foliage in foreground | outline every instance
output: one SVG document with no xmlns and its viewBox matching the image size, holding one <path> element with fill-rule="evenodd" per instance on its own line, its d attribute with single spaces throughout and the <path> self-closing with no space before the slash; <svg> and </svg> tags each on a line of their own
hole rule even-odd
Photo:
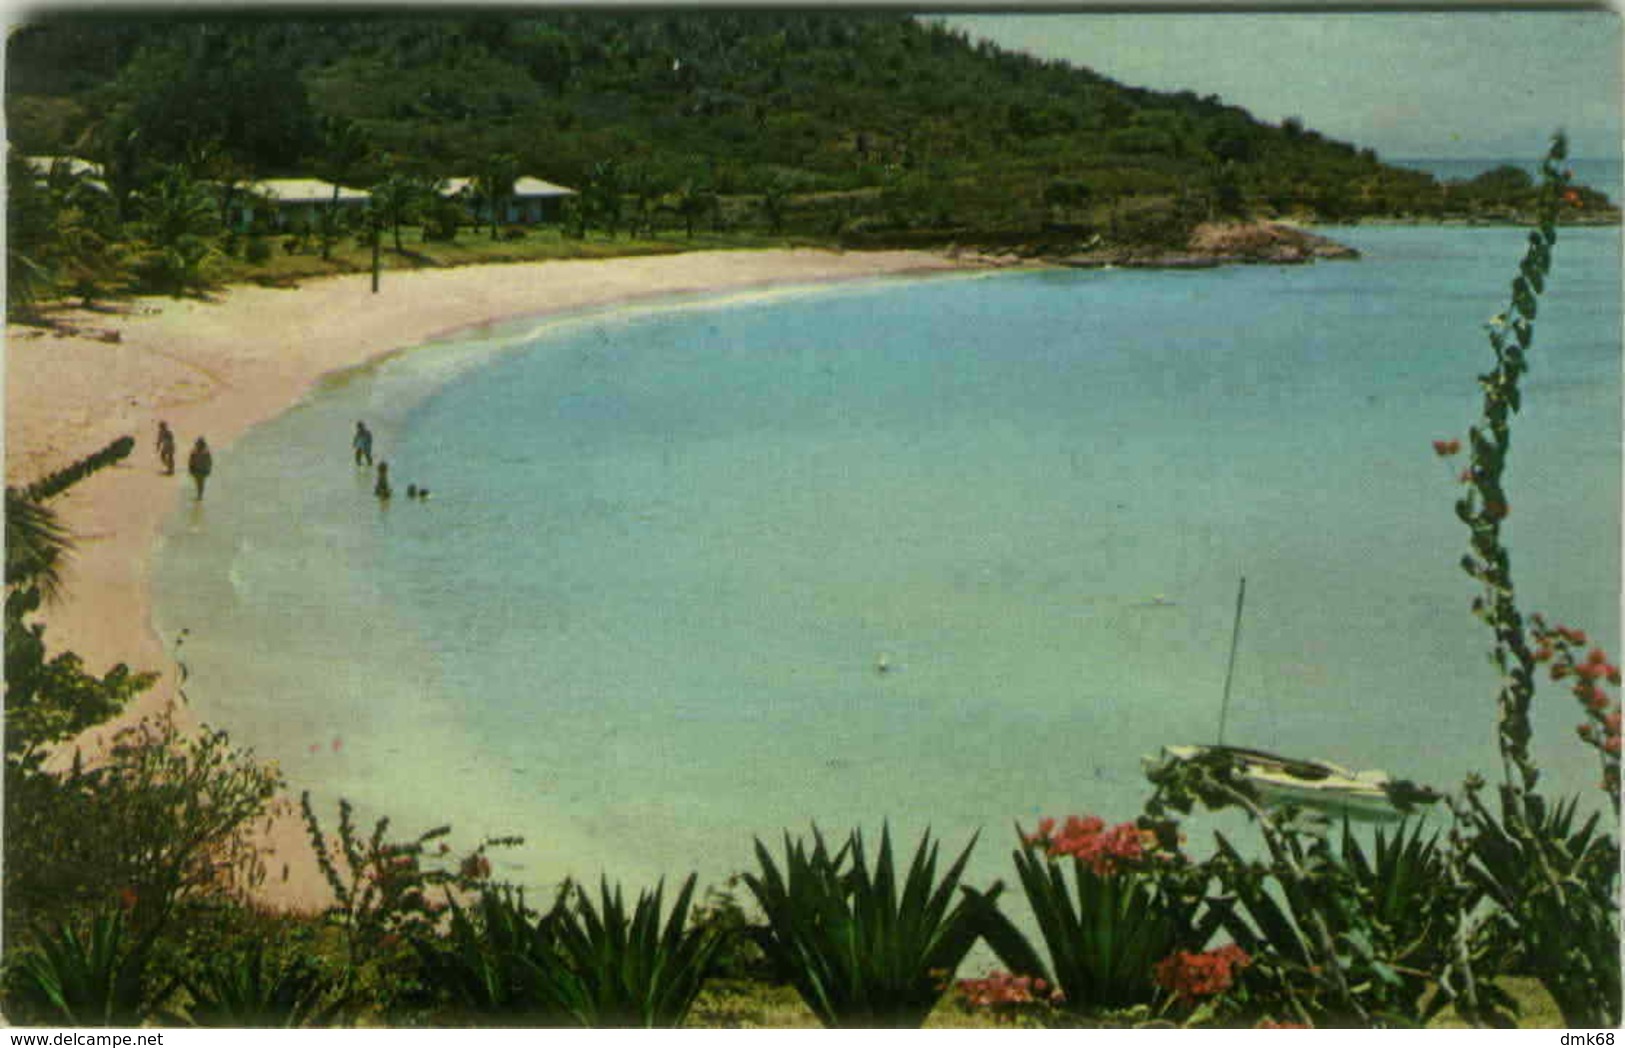
<svg viewBox="0 0 1625 1048">
<path fill-rule="evenodd" d="M 125 914 L 117 909 L 92 915 L 82 928 L 63 923 L 36 937 L 33 946 L 20 954 L 11 968 L 8 1003 L 18 1010 L 16 1017 L 26 1022 L 47 1022 L 89 1026 L 137 1026 L 156 1012 L 175 990 L 178 978 L 157 986 L 152 963 L 155 936 L 133 934 Z"/>
<path fill-rule="evenodd" d="M 948 980 L 977 938 L 973 906 L 955 895 L 975 839 L 937 878 L 938 844 L 925 832 L 900 881 L 886 827 L 872 866 L 865 851 L 861 831 L 854 830 L 840 849 L 832 853 L 815 827 L 812 846 L 785 835 L 783 869 L 759 840 L 754 844 L 759 870 L 743 876 L 766 920 L 761 941 L 764 949 L 784 969 L 807 1005 L 826 1027 L 918 1027 L 941 998 Z"/>
<path fill-rule="evenodd" d="M 1159 997 L 1156 967 L 1177 952 L 1201 951 L 1216 928 L 1213 914 L 1199 921 L 1201 878 L 1192 879 L 1189 863 L 1175 850 L 1162 849 L 1155 837 L 1129 822 L 1108 829 L 1099 817 L 1070 818 L 1058 834 L 1053 819 L 1043 820 L 1036 834 L 1020 834 L 1023 846 L 1012 854 L 1019 878 L 1051 961 L 1046 966 L 1024 934 L 983 895 L 972 892 L 979 904 L 980 931 L 1003 962 L 1022 976 L 1059 991 L 1054 998 L 1066 1010 L 1123 1009 L 1150 1004 Z"/>
</svg>

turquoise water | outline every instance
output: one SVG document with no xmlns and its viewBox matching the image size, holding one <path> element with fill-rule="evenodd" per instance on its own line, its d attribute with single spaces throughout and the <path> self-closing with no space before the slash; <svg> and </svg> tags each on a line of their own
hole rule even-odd
<svg viewBox="0 0 1625 1048">
<path fill-rule="evenodd" d="M 463 833 L 524 833 L 502 872 L 530 884 L 601 872 L 634 882 L 696 870 L 713 883 L 750 863 L 750 835 L 889 822 L 911 837 L 926 824 L 956 843 L 982 830 L 974 875 L 1010 879 L 1011 821 L 1078 812 L 1131 819 L 1146 794 L 1138 761 L 1164 744 L 1214 738 L 1238 578 L 1249 586 L 1226 739 L 1452 785 L 1471 769 L 1493 771 L 1493 680 L 1459 560 L 1465 536 L 1452 512 L 1457 464 L 1436 459 L 1430 441 L 1465 434 L 1488 353 L 1480 325 L 1503 305 L 1524 234 L 1498 229 L 1364 228 L 1333 231 L 1366 253 L 1363 262 L 1191 272 L 1034 272 L 891 281 L 530 322 L 407 353 L 324 391 L 221 454 L 206 503 L 177 509 L 157 561 L 160 627 L 185 639 L 191 701 L 329 806 L 342 794 L 407 831 L 450 821 Z M 1608 637 L 1618 636 L 1620 461 L 1619 239 L 1612 229 L 1564 232 L 1516 430 L 1509 535 L 1525 604 Z M 1597 768 L 1572 737 L 1579 711 L 1565 692 L 1542 692 L 1537 751 L 1558 788 L 1589 791 Z M 392 469 L 398 498 L 381 510 L 347 452 L 355 419 L 367 418 Z M 432 488 L 428 504 L 399 498 L 409 482 Z"/>
</svg>

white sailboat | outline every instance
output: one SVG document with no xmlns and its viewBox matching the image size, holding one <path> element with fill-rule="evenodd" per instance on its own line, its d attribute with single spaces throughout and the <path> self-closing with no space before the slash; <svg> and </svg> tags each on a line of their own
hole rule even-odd
<svg viewBox="0 0 1625 1048">
<path fill-rule="evenodd" d="M 1146 758 L 1146 765 L 1220 757 L 1253 788 L 1266 805 L 1311 807 L 1339 815 L 1365 819 L 1393 819 L 1439 799 L 1439 793 L 1404 779 L 1395 779 L 1383 770 L 1352 770 L 1328 760 L 1291 758 L 1257 749 L 1224 745 L 1224 737 L 1245 593 L 1245 577 L 1238 592 L 1235 620 L 1222 702 L 1217 744 L 1165 745 L 1158 758 Z"/>
</svg>

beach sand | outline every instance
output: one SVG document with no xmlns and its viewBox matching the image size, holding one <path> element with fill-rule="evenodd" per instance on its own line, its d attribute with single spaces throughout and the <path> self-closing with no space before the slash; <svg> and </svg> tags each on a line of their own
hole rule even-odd
<svg viewBox="0 0 1625 1048">
<path fill-rule="evenodd" d="M 114 721 L 79 738 L 74 746 L 91 756 L 119 729 L 172 707 L 182 728 L 196 730 L 197 718 L 177 699 L 173 659 L 153 627 L 150 588 L 151 556 L 162 522 L 189 483 L 184 460 L 194 439 L 202 434 L 217 451 L 301 400 L 324 376 L 483 323 L 659 297 L 964 269 L 984 263 L 919 252 L 844 253 L 790 249 L 482 266 L 384 274 L 379 294 L 372 294 L 367 274 L 311 280 L 295 290 L 235 286 L 204 301 L 144 297 L 113 312 L 74 312 L 60 316 L 82 333 L 70 336 L 12 325 L 7 332 L 5 382 L 5 456 L 8 484 L 25 484 L 129 434 L 137 438 L 137 451 L 119 466 L 94 475 L 52 502 L 77 543 L 65 572 L 65 598 L 42 613 L 51 652 L 76 650 L 94 674 L 119 663 L 161 673 L 160 681 Z M 269 873 L 260 900 L 275 908 L 312 910 L 327 905 L 328 895 L 295 804 L 282 797 L 262 830 Z M 158 420 L 167 420 L 177 437 L 177 476 L 162 476 L 153 444 Z M 336 456 L 346 452 L 349 433 L 334 434 Z"/>
</svg>

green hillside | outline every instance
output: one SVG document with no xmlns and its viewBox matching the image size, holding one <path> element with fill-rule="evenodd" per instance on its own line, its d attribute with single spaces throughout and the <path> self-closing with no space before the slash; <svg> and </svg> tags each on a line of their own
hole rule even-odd
<svg viewBox="0 0 1625 1048">
<path fill-rule="evenodd" d="M 700 187 L 723 195 L 787 195 L 799 204 L 801 226 L 839 223 L 910 229 L 1032 230 L 1078 218 L 1103 201 L 1173 199 L 1187 212 L 1296 211 L 1331 219 L 1381 213 L 1440 213 L 1453 204 L 1429 175 L 1382 165 L 1371 151 L 1328 139 L 1292 120 L 1271 127 L 1215 97 L 1137 90 L 1076 67 L 1005 52 L 920 18 L 881 12 L 617 13 L 597 11 L 445 17 L 200 21 L 57 19 L 22 28 L 10 40 L 8 106 L 13 144 L 31 154 L 73 152 L 105 160 L 137 138 L 141 161 L 188 162 L 209 143 L 257 176 L 325 171 L 358 185 L 378 180 L 390 165 L 428 175 L 467 173 L 495 153 L 513 154 L 524 171 L 579 188 L 605 183 L 632 199 Z M 331 143 L 335 121 L 361 130 L 374 155 L 341 157 Z"/>
</svg>

